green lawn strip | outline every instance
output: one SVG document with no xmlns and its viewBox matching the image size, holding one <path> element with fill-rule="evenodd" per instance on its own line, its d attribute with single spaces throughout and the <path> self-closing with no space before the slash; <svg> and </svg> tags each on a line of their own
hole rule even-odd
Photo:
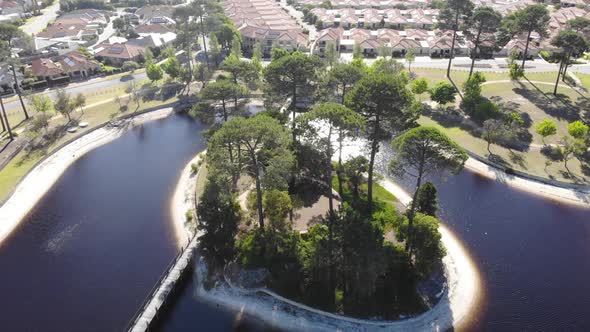
<svg viewBox="0 0 590 332">
<path fill-rule="evenodd" d="M 573 89 L 558 87 L 557 96 L 553 96 L 553 86 L 544 84 L 533 84 L 526 82 L 501 83 L 487 84 L 483 86 L 482 93 L 485 97 L 492 98 L 497 97 L 501 98 L 500 104 L 503 102 L 513 102 L 519 105 L 514 111 L 527 113 L 532 123 L 528 130 L 531 134 L 533 138 L 532 143 L 541 145 L 543 142 L 542 137 L 535 132 L 534 128 L 537 123 L 545 119 L 549 119 L 554 120 L 558 128 L 558 133 L 545 139 L 546 144 L 558 143 L 564 135 L 568 134 L 567 129 L 567 125 L 575 120 L 579 119 L 580 110 L 577 104 L 579 96 Z"/>
<path fill-rule="evenodd" d="M 557 161 L 546 167 L 546 157 L 540 153 L 540 150 L 530 150 L 526 152 L 520 152 L 515 150 L 511 150 L 497 145 L 491 145 L 491 152 L 499 156 L 506 162 L 508 166 L 516 170 L 544 178 L 557 180 L 565 182 L 574 182 L 566 176 L 567 173 L 563 162 Z M 487 157 L 489 154 L 487 150 L 487 142 L 480 138 L 472 136 L 469 132 L 457 127 L 447 127 L 443 126 L 429 117 L 422 116 L 418 121 L 421 125 L 438 127 L 464 148 L 480 156 Z M 590 181 L 590 177 L 582 175 L 581 165 L 577 159 L 572 159 L 567 163 L 570 170 L 578 177 L 586 181 Z"/>
<path fill-rule="evenodd" d="M 208 173 L 208 169 L 205 161 L 203 163 L 200 168 L 199 171 L 196 181 L 195 189 L 195 193 L 197 201 L 198 201 L 204 191 Z"/>
<path fill-rule="evenodd" d="M 398 201 L 397 197 L 380 185 L 374 182 L 373 187 L 373 193 L 374 199 L 385 203 L 395 205 Z M 343 198 L 345 202 L 351 203 L 353 200 L 352 192 L 348 184 L 344 178 L 343 180 L 342 188 L 343 190 Z M 338 181 L 336 175 L 332 179 L 332 185 L 334 190 L 338 191 Z M 368 187 L 366 183 L 362 183 L 360 187 L 360 192 L 366 194 Z"/>
<path fill-rule="evenodd" d="M 576 73 L 575 74 L 580 80 L 582 84 L 582 86 L 586 91 L 590 91 L 590 74 Z"/>
<path fill-rule="evenodd" d="M 112 101 L 86 109 L 80 120 L 89 123 L 88 128 L 80 128 L 76 134 L 67 134 L 58 140 L 52 143 L 45 151 L 29 153 L 22 151 L 9 162 L 0 172 L 0 201 L 4 201 L 14 188 L 23 175 L 37 163 L 46 153 L 50 153 L 56 148 L 74 136 L 86 132 L 92 128 L 111 120 L 115 117 L 121 116 L 129 114 L 135 110 L 136 104 L 132 102 L 129 103 L 129 110 L 126 112 L 120 112 L 118 103 Z M 141 102 L 140 107 L 138 111 L 174 102 L 177 98 L 172 98 L 165 101 L 157 100 L 146 102 Z M 55 120 L 59 124 L 63 124 L 66 120 L 61 117 Z M 79 111 L 72 116 L 75 118 L 79 116 Z"/>
<path fill-rule="evenodd" d="M 431 87 L 442 81 L 448 81 L 448 78 L 446 76 L 446 69 L 416 68 L 411 70 L 419 78 L 424 77 L 428 82 L 430 87 Z M 468 71 L 458 70 L 452 70 L 451 73 L 451 78 L 453 83 L 460 89 L 463 83 L 467 80 L 469 73 Z M 501 80 L 505 80 L 509 79 L 507 73 L 488 72 L 484 72 L 487 81 Z"/>
</svg>

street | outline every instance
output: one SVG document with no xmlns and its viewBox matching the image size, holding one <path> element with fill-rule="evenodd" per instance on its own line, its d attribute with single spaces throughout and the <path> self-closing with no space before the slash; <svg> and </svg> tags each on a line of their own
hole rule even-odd
<svg viewBox="0 0 590 332">
<path fill-rule="evenodd" d="M 29 35 L 34 35 L 44 30 L 46 26 L 57 18 L 57 13 L 60 7 L 59 1 L 55 1 L 52 5 L 42 10 L 42 15 L 30 18 L 27 23 L 20 27 L 22 31 Z"/>
<path fill-rule="evenodd" d="M 120 77 L 109 78 L 99 77 L 83 82 L 70 84 L 66 87 L 62 88 L 71 95 L 75 95 L 79 93 L 88 94 L 89 92 L 121 85 L 127 85 L 130 80 L 143 80 L 147 78 L 146 72 L 140 72 L 138 73 L 130 74 Z M 20 112 L 21 108 L 19 100 L 17 99 L 5 103 L 5 107 L 8 114 L 12 114 L 15 112 Z M 36 93 L 42 95 L 47 95 L 54 99 L 57 88 L 54 88 Z"/>
</svg>

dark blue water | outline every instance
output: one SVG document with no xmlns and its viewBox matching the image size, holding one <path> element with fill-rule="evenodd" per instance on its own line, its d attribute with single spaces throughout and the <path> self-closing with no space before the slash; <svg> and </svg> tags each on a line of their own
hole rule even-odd
<svg viewBox="0 0 590 332">
<path fill-rule="evenodd" d="M 473 323 L 467 330 L 480 331 L 590 331 L 590 227 L 590 209 L 583 209 L 553 202 L 515 189 L 464 170 L 456 176 L 447 176 L 443 179 L 432 177 L 439 191 L 439 216 L 462 241 L 473 257 L 483 279 L 485 296 L 478 314 L 472 317 Z M 380 169 L 391 154 L 389 148 L 385 146 L 381 155 Z M 414 180 L 403 179 L 398 181 L 410 192 Z"/>
<path fill-rule="evenodd" d="M 461 175 L 454 177 L 439 185 L 441 201 L 441 218 L 458 234 L 474 257 L 484 279 L 486 297 L 481 315 L 476 316 L 474 330 L 497 331 L 590 331 L 590 211 L 552 203 L 464 171 Z"/>
<path fill-rule="evenodd" d="M 13 234 L 0 248 L 0 331 L 121 331 L 178 250 L 170 218 L 170 198 L 182 168 L 198 152 L 205 147 L 201 134 L 203 125 L 182 116 L 173 116 L 168 119 L 149 123 L 133 130 L 113 142 L 89 152 L 70 167 Z"/>
</svg>

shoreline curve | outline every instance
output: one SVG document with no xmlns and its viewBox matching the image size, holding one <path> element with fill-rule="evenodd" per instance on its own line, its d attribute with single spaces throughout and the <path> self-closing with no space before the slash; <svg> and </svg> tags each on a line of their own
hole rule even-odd
<svg viewBox="0 0 590 332">
<path fill-rule="evenodd" d="M 429 310 L 414 317 L 391 321 L 383 321 L 359 319 L 322 311 L 283 297 L 267 289 L 244 289 L 236 287 L 227 282 L 220 283 L 210 290 L 205 290 L 201 282 L 197 289 L 198 296 L 208 301 L 238 311 L 240 316 L 245 313 L 258 318 L 273 326 L 288 330 L 325 331 L 341 330 L 354 331 L 373 330 L 396 331 L 436 331 L 452 329 L 467 323 L 470 315 L 476 308 L 482 289 L 479 272 L 469 254 L 462 244 L 448 228 L 441 224 L 440 229 L 443 243 L 448 253 L 443 259 L 447 280 L 447 286 L 438 303 Z M 190 234 L 190 230 L 184 220 L 182 207 L 186 207 L 187 201 L 194 203 L 194 185 L 195 176 L 190 176 L 190 165 L 200 158 L 201 152 L 194 157 L 185 167 L 182 172 L 172 200 L 173 222 L 177 234 Z M 406 205 L 412 199 L 403 189 L 391 181 L 385 180 L 381 184 Z M 198 280 L 203 280 L 206 273 L 206 267 L 200 259 L 195 263 Z"/>
<path fill-rule="evenodd" d="M 164 118 L 173 113 L 173 107 L 167 107 L 143 113 L 124 119 L 125 125 L 121 127 L 108 127 L 104 125 L 92 130 L 53 152 L 29 171 L 25 177 L 19 182 L 9 198 L 0 207 L 0 245 L 8 238 L 28 214 L 59 179 L 68 167 L 88 152 L 98 147 L 108 143 L 118 138 L 133 128 L 147 122 Z"/>
<path fill-rule="evenodd" d="M 556 202 L 574 205 L 579 207 L 590 208 L 590 188 L 586 188 L 575 185 L 562 184 L 558 185 L 543 182 L 525 176 L 519 175 L 507 174 L 504 170 L 500 169 L 492 164 L 489 164 L 471 156 L 470 156 L 465 164 L 465 169 L 474 173 L 507 185 L 515 189 Z"/>
</svg>

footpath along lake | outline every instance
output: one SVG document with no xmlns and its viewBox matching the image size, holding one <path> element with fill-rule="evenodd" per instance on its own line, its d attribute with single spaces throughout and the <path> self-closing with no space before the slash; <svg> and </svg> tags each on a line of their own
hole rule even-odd
<svg viewBox="0 0 590 332">
<path fill-rule="evenodd" d="M 179 249 L 170 217 L 170 199 L 182 167 L 206 145 L 201 136 L 204 126 L 186 116 L 174 115 L 166 119 L 147 123 L 130 131 L 120 138 L 88 153 L 73 164 L 0 248 L 0 330 L 12 331 L 121 331 Z M 440 216 L 470 252 L 483 279 L 484 298 L 469 330 L 486 331 L 590 331 L 590 318 L 587 314 L 590 306 L 590 211 L 550 202 L 483 178 L 466 171 L 437 184 L 440 200 Z M 195 285 L 189 281 L 161 325 L 161 331 L 192 331 L 263 330 L 268 328 L 254 319 L 238 319 L 239 314 L 205 303 L 194 295 Z M 385 147 L 382 156 L 388 155 Z"/>
</svg>

